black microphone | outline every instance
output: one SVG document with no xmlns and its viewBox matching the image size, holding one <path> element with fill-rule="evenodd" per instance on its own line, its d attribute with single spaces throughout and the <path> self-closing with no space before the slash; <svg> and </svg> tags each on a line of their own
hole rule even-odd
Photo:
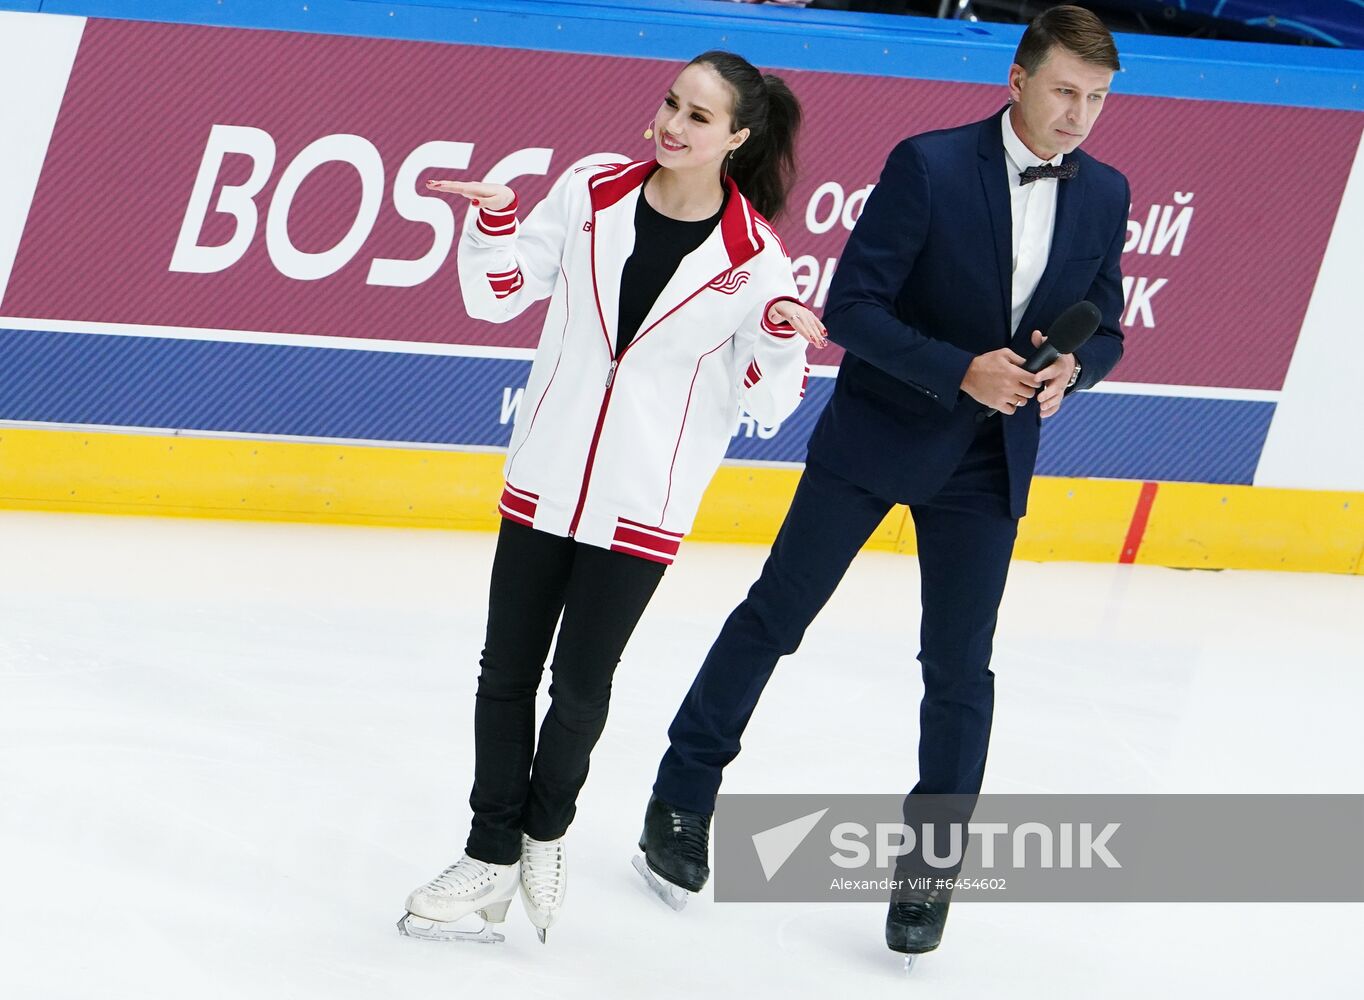
<svg viewBox="0 0 1364 1000">
<path fill-rule="evenodd" d="M 1083 300 L 1066 309 L 1051 325 L 1046 332 L 1046 339 L 1025 362 L 1022 367 L 1027 372 L 1035 374 L 1048 366 L 1063 354 L 1073 354 L 1094 334 L 1102 319 L 1101 312 L 1093 303 Z M 978 418 L 984 420 L 999 413 L 994 409 L 988 409 Z"/>
</svg>

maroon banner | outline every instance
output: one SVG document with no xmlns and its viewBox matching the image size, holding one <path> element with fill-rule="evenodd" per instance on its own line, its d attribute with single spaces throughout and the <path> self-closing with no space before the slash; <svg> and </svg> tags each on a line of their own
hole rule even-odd
<svg viewBox="0 0 1364 1000">
<path fill-rule="evenodd" d="M 465 218 L 462 206 L 424 192 L 426 178 L 494 178 L 513 183 L 526 206 L 542 198 L 553 177 L 583 158 L 643 158 L 653 150 L 642 134 L 680 66 L 670 62 L 236 29 L 92 20 L 87 25 L 3 303 L 7 316 L 503 347 L 532 347 L 539 332 L 539 310 L 503 327 L 469 321 L 459 300 L 451 240 Z M 1121 79 L 1086 149 L 1124 172 L 1132 182 L 1133 204 L 1125 264 L 1129 350 L 1117 377 L 1124 381 L 1261 389 L 1281 388 L 1359 137 L 1362 116 L 1348 112 L 1124 96 Z M 1002 108 L 1007 95 L 1001 87 L 809 72 L 786 72 L 806 111 L 798 182 L 787 218 L 777 220 L 806 300 L 821 307 L 840 251 L 889 150 L 905 135 L 976 120 Z"/>
</svg>

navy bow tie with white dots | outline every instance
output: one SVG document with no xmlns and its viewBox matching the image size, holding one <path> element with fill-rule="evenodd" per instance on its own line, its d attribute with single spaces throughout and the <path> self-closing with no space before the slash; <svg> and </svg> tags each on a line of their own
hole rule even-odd
<svg viewBox="0 0 1364 1000">
<path fill-rule="evenodd" d="M 1046 164 L 1028 167 L 1020 173 L 1020 185 L 1025 185 L 1039 179 L 1053 178 L 1061 180 L 1068 180 L 1074 178 L 1078 173 L 1078 162 L 1067 162 L 1059 165 L 1052 165 Z"/>
</svg>

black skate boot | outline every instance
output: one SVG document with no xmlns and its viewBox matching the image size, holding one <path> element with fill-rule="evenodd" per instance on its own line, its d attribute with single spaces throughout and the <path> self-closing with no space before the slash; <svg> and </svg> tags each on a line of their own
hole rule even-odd
<svg viewBox="0 0 1364 1000">
<path fill-rule="evenodd" d="M 711 816 L 672 808 L 651 795 L 638 847 L 645 855 L 634 859 L 634 865 L 655 893 L 673 909 L 680 910 L 685 905 L 687 894 L 701 891 L 709 877 L 708 844 Z"/>
<path fill-rule="evenodd" d="M 939 888 L 935 887 L 921 888 L 906 887 L 893 894 L 890 902 L 885 928 L 886 945 L 892 950 L 912 957 L 936 949 L 941 939 L 953 890 L 949 887 Z"/>
</svg>

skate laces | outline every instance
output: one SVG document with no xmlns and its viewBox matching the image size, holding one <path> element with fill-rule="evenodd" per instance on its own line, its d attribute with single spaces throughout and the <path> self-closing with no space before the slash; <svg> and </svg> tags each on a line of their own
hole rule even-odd
<svg viewBox="0 0 1364 1000">
<path fill-rule="evenodd" d="M 468 892 L 489 879 L 491 869 L 487 863 L 465 856 L 427 883 L 426 889 L 437 892 L 447 892 L 457 894 Z"/>
<path fill-rule="evenodd" d="M 690 860 L 699 860 L 703 862 L 707 857 L 710 817 L 699 814 L 677 810 L 668 810 L 674 838 L 681 853 Z"/>
<path fill-rule="evenodd" d="M 894 905 L 895 915 L 898 922 L 916 926 L 927 926 L 935 922 L 934 912 L 937 907 L 946 905 L 946 900 L 939 898 L 942 890 L 935 888 L 927 891 L 920 890 L 909 893 L 913 898 L 895 901 Z"/>
<path fill-rule="evenodd" d="M 551 908 L 559 904 L 566 875 L 565 853 L 562 840 L 543 842 L 524 837 L 521 862 L 523 875 L 536 905 L 542 909 Z"/>
</svg>

